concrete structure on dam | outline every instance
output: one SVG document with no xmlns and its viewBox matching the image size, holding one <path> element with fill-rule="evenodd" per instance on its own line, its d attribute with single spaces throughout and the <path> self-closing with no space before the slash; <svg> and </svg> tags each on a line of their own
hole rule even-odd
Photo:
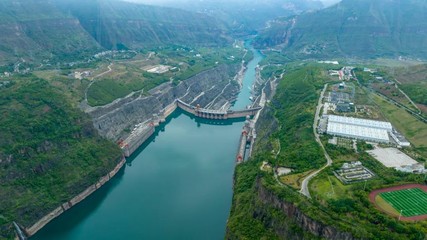
<svg viewBox="0 0 427 240">
<path fill-rule="evenodd" d="M 163 109 L 157 114 L 153 115 L 150 121 L 138 124 L 127 138 L 123 140 L 118 142 L 118 143 L 126 157 L 131 156 L 133 152 L 137 150 L 149 137 L 153 135 L 155 131 L 155 127 L 166 120 L 166 118 L 178 108 L 196 117 L 207 119 L 223 120 L 240 118 L 244 118 L 249 116 L 253 116 L 262 108 L 260 107 L 248 108 L 248 109 L 236 111 L 230 110 L 223 111 L 219 110 L 214 110 L 201 108 L 197 106 L 192 106 L 178 99 L 175 100 L 175 101 Z M 246 140 L 245 145 L 246 147 Z"/>
<path fill-rule="evenodd" d="M 235 111 L 231 110 L 214 110 L 202 108 L 198 106 L 192 106 L 178 99 L 175 102 L 179 108 L 197 117 L 209 119 L 228 119 L 243 118 L 249 116 L 254 116 L 261 108 L 262 107 L 247 108 L 249 109 Z"/>
</svg>

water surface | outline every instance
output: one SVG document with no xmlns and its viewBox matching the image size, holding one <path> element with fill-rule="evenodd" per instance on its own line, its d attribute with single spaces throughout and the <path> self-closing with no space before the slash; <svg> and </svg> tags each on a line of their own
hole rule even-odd
<svg viewBox="0 0 427 240">
<path fill-rule="evenodd" d="M 232 199 L 232 178 L 240 133 L 243 123 L 229 120 L 225 121 L 206 120 L 194 118 L 177 109 L 157 131 L 155 135 L 135 152 L 131 158 L 127 159 L 127 164 L 112 180 L 86 199 L 50 223 L 31 239 L 56 239 L 174 239 L 223 239 Z M 242 109 L 250 104 L 250 89 L 255 77 L 255 68 L 262 57 L 259 53 L 254 51 L 254 59 L 249 64 L 244 80 L 244 86 L 233 109 Z"/>
</svg>

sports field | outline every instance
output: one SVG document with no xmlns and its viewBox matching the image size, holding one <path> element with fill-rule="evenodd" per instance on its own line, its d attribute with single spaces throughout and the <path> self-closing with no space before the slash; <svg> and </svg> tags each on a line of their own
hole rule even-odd
<svg viewBox="0 0 427 240">
<path fill-rule="evenodd" d="M 404 189 L 395 191 L 385 192 L 378 194 L 394 208 L 398 211 L 402 213 L 402 216 L 409 217 L 423 215 L 427 214 L 427 192 L 419 188 L 412 188 L 408 189 Z"/>
</svg>

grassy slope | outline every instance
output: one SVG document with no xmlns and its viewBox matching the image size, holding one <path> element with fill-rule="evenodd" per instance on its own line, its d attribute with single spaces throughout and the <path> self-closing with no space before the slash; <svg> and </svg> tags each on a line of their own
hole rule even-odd
<svg viewBox="0 0 427 240">
<path fill-rule="evenodd" d="M 59 91 L 49 85 L 46 81 L 27 76 L 14 81 L 14 85 L 0 90 L 0 145 L 0 238 L 11 236 L 11 222 L 16 221 L 25 226 L 29 226 L 44 215 L 82 191 L 114 168 L 121 156 L 120 150 L 113 144 L 97 136 L 89 118 L 78 110 L 70 106 Z"/>
<path fill-rule="evenodd" d="M 419 104 L 424 104 L 427 108 L 427 64 L 420 64 L 420 65 L 404 68 L 400 68 L 394 69 L 393 73 L 394 73 L 396 79 L 401 83 L 401 87 L 410 97 L 414 101 Z"/>
<path fill-rule="evenodd" d="M 421 152 L 426 159 L 427 157 L 427 124 L 422 122 L 404 110 L 388 102 L 382 98 L 378 96 L 374 95 L 373 99 L 375 102 L 382 110 L 383 115 L 401 132 L 407 137 L 410 142 Z"/>
</svg>

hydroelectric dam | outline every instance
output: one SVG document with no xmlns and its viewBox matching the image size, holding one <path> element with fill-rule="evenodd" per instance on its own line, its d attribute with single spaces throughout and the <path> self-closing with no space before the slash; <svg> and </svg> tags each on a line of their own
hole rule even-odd
<svg viewBox="0 0 427 240">
<path fill-rule="evenodd" d="M 212 240 L 223 239 L 232 202 L 233 176 L 237 158 L 246 159 L 246 154 L 250 155 L 249 142 L 253 141 L 255 134 L 248 131 L 246 123 L 252 124 L 259 112 L 244 124 L 245 117 L 253 114 L 245 108 L 252 104 L 251 93 L 252 85 L 255 81 L 257 65 L 264 57 L 247 43 L 246 47 L 254 53 L 254 57 L 247 65 L 240 92 L 230 111 L 218 111 L 192 106 L 187 111 L 173 101 L 147 120 L 142 121 L 130 130 L 137 141 L 130 141 L 129 135 L 123 139 L 122 146 L 129 140 L 129 150 L 135 151 L 125 162 L 123 168 L 109 181 L 84 200 L 50 222 L 31 238 L 31 240 L 57 240 L 104 239 L 108 240 L 125 239 L 175 239 L 179 240 L 196 239 Z M 241 110 L 246 111 L 240 115 L 232 114 Z M 245 152 L 245 156 L 238 154 Z"/>
<path fill-rule="evenodd" d="M 161 123 L 166 121 L 166 118 L 178 108 L 195 117 L 206 119 L 223 120 L 246 118 L 254 116 L 262 107 L 252 107 L 242 110 L 215 110 L 202 108 L 199 106 L 193 106 L 184 102 L 177 98 L 174 102 L 161 111 L 158 115 L 154 115 L 151 120 L 136 127 L 127 138 L 118 142 L 118 143 L 124 154 L 127 157 L 131 156 L 143 143 L 153 135 L 155 131 L 155 127 Z M 243 143 L 241 139 L 237 159 L 239 163 L 243 160 L 242 146 Z M 245 125 L 245 129 L 244 132 L 251 132 L 249 125 Z"/>
</svg>

